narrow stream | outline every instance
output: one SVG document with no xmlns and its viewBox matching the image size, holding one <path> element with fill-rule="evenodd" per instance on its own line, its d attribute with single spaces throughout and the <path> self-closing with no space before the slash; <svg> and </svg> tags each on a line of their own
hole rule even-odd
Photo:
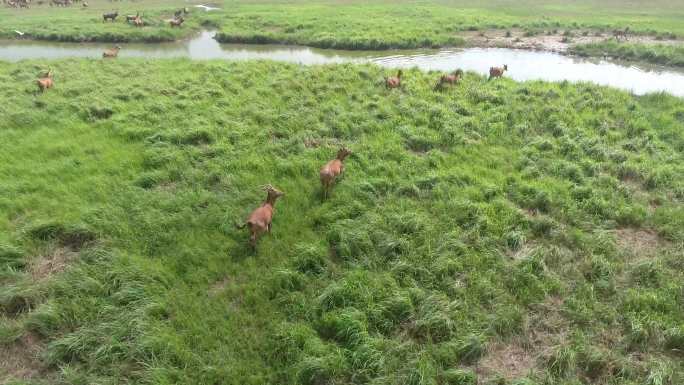
<svg viewBox="0 0 684 385">
<path fill-rule="evenodd" d="M 450 71 L 459 68 L 486 74 L 490 66 L 507 64 L 509 69 L 505 76 L 518 80 L 576 81 L 587 81 L 632 91 L 636 94 L 663 91 L 679 96 L 684 96 L 684 71 L 645 65 L 630 65 L 606 60 L 579 58 L 548 52 L 495 48 L 447 49 L 436 50 L 360 51 L 325 50 L 299 46 L 234 44 L 220 44 L 213 39 L 213 32 L 205 31 L 195 38 L 182 42 L 151 44 L 123 44 L 119 57 L 163 58 L 186 57 L 195 60 L 219 59 L 236 60 L 265 59 L 306 64 L 320 64 L 350 62 L 372 62 L 385 67 L 396 68 L 417 67 L 424 70 Z M 113 44 L 44 42 L 13 40 L 0 42 L 0 60 L 13 61 L 28 59 L 49 59 L 79 57 L 100 58 L 104 49 L 112 48 Z"/>
</svg>

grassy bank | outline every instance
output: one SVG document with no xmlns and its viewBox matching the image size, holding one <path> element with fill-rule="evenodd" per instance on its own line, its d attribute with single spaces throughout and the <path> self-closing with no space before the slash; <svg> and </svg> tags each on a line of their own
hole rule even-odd
<svg viewBox="0 0 684 385">
<path fill-rule="evenodd" d="M 385 90 L 382 69 L 372 66 L 343 65 L 306 67 L 268 62 L 112 61 L 72 60 L 51 63 L 57 86 L 42 95 L 35 94 L 35 77 L 47 63 L 1 64 L 0 149 L 0 383 L 17 376 L 30 383 L 279 384 L 607 384 L 681 384 L 684 340 L 683 256 L 684 200 L 684 100 L 660 94 L 641 97 L 589 84 L 494 81 L 469 73 L 457 88 L 434 92 L 435 74 L 406 70 L 403 90 Z M 271 182 L 287 194 L 277 205 L 272 234 L 262 239 L 255 253 L 247 245 L 247 234 L 232 226 L 264 199 L 260 186 Z M 321 202 L 317 170 L 342 144 L 353 150 L 345 175 L 328 201 Z"/>
<path fill-rule="evenodd" d="M 466 31 L 513 28 L 521 28 L 533 30 L 546 29 L 587 30 L 610 30 L 627 26 L 637 33 L 649 34 L 668 33 L 672 36 L 683 34 L 684 11 L 663 0 L 652 5 L 646 14 L 641 6 L 614 1 L 602 2 L 592 1 L 568 2 L 528 1 L 511 3 L 490 0 L 482 2 L 465 1 L 431 2 L 404 1 L 400 2 L 374 2 L 370 4 L 360 2 L 322 1 L 310 2 L 298 1 L 285 3 L 271 1 L 255 2 L 230 2 L 231 14 L 223 19 L 218 40 L 226 42 L 274 43 L 301 44 L 324 48 L 363 49 L 410 48 L 425 47 L 456 46 L 465 44 L 461 34 Z"/>
<path fill-rule="evenodd" d="M 684 67 L 684 46 L 678 46 L 659 44 L 661 45 L 649 45 L 625 43 L 617 43 L 613 41 L 579 45 L 572 47 L 571 52 L 583 56 L 592 56 L 597 57 L 608 56 L 613 58 L 646 62 L 663 65 L 672 66 Z"/>
</svg>

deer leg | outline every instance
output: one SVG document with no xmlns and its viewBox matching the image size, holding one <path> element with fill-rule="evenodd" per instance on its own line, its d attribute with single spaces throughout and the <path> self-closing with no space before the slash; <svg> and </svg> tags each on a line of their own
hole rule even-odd
<svg viewBox="0 0 684 385">
<path fill-rule="evenodd" d="M 256 247 L 256 244 L 257 236 L 256 232 L 252 231 L 250 238 L 250 244 L 253 249 L 257 248 Z"/>
</svg>

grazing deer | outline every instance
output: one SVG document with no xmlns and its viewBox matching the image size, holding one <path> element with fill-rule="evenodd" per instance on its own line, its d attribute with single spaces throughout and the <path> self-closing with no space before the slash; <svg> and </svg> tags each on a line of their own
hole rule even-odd
<svg viewBox="0 0 684 385">
<path fill-rule="evenodd" d="M 622 38 L 625 40 L 628 40 L 629 27 L 627 27 L 623 30 L 615 30 L 613 31 L 613 35 L 618 42 L 619 42 L 621 37 Z"/>
<path fill-rule="evenodd" d="M 446 84 L 452 85 L 456 84 L 461 78 L 463 71 L 460 69 L 458 69 L 450 74 L 448 74 L 442 75 L 438 81 L 435 87 L 436 90 L 439 89 L 443 88 Z"/>
<path fill-rule="evenodd" d="M 320 179 L 323 190 L 323 199 L 327 198 L 333 184 L 338 176 L 344 173 L 344 166 L 343 162 L 347 156 L 349 156 L 352 152 L 343 146 L 339 150 L 336 158 L 330 161 L 323 166 L 320 171 Z"/>
<path fill-rule="evenodd" d="M 103 16 L 103 22 L 106 22 L 108 19 L 114 22 L 118 16 L 118 11 L 116 11 L 112 13 L 105 13 L 101 16 Z"/>
<path fill-rule="evenodd" d="M 40 91 L 43 92 L 47 89 L 51 88 L 54 86 L 54 82 L 52 76 L 52 70 L 48 70 L 48 72 L 42 77 L 37 80 L 37 84 L 39 88 Z"/>
<path fill-rule="evenodd" d="M 121 48 L 120 46 L 115 46 L 114 48 L 104 51 L 102 56 L 104 57 L 102 58 L 116 58 Z"/>
<path fill-rule="evenodd" d="M 397 88 L 401 86 L 401 84 L 402 70 L 398 70 L 396 77 L 391 77 L 385 78 L 385 82 L 386 86 L 388 89 Z"/>
<path fill-rule="evenodd" d="M 267 193 L 267 198 L 263 204 L 252 212 L 245 223 L 241 225 L 236 225 L 237 229 L 241 229 L 248 226 L 250 231 L 250 243 L 253 248 L 256 248 L 256 243 L 259 236 L 265 232 L 271 232 L 272 224 L 272 220 L 274 212 L 274 206 L 277 199 L 285 195 L 284 193 L 276 189 L 269 184 L 263 188 Z"/>
<path fill-rule="evenodd" d="M 508 69 L 506 64 L 504 64 L 503 67 L 491 67 L 489 71 L 489 76 L 488 80 L 499 77 L 502 77 L 505 71 L 509 70 Z"/>
<path fill-rule="evenodd" d="M 184 22 L 184 18 L 182 17 L 180 17 L 169 21 L 171 27 L 181 27 L 182 23 Z"/>
</svg>

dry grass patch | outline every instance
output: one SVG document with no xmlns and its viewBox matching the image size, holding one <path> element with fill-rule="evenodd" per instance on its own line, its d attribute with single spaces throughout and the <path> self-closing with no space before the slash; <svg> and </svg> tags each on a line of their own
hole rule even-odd
<svg viewBox="0 0 684 385">
<path fill-rule="evenodd" d="M 34 281 L 44 280 L 52 276 L 65 270 L 68 265 L 77 257 L 78 253 L 69 247 L 56 247 L 49 252 L 42 256 L 38 257 L 31 261 L 29 271 Z"/>
<path fill-rule="evenodd" d="M 34 379 L 44 379 L 48 376 L 46 367 L 41 364 L 38 357 L 42 350 L 42 346 L 38 337 L 32 333 L 28 333 L 15 342 L 8 345 L 0 345 L 0 385 L 9 384 L 18 381 L 28 381 Z"/>
<path fill-rule="evenodd" d="M 617 246 L 625 252 L 639 259 L 655 257 L 658 250 L 666 245 L 666 241 L 661 238 L 655 231 L 648 229 L 623 228 L 615 231 L 615 235 Z"/>
<path fill-rule="evenodd" d="M 224 278 L 217 281 L 211 285 L 208 291 L 208 295 L 211 297 L 214 297 L 219 294 L 223 292 L 226 288 L 232 281 L 232 280 L 229 276 L 225 276 Z"/>
<path fill-rule="evenodd" d="M 478 383 L 485 383 L 493 378 L 502 378 L 508 381 L 525 377 L 534 371 L 536 364 L 536 359 L 532 353 L 524 349 L 521 345 L 514 343 L 507 344 L 501 343 L 496 343 L 488 347 L 486 356 L 481 359 L 477 365 L 476 372 L 478 375 Z"/>
</svg>

